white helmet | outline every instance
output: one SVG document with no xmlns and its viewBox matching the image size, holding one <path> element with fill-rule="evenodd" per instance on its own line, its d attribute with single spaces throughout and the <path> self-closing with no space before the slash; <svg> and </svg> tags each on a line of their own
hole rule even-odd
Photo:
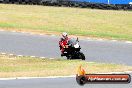
<svg viewBox="0 0 132 88">
<path fill-rule="evenodd" d="M 69 35 L 65 32 L 63 32 L 62 35 L 64 38 L 68 36 Z"/>
</svg>

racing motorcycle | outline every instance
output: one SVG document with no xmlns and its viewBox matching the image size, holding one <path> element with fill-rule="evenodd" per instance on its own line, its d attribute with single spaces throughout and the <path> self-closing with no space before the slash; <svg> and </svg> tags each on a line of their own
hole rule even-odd
<svg viewBox="0 0 132 88">
<path fill-rule="evenodd" d="M 69 58 L 70 60 L 73 59 L 80 59 L 85 60 L 85 56 L 81 51 L 80 52 L 81 48 L 79 44 L 78 37 L 77 39 L 73 38 L 69 39 L 65 49 L 64 52 L 64 56 L 66 56 L 68 60 Z"/>
</svg>

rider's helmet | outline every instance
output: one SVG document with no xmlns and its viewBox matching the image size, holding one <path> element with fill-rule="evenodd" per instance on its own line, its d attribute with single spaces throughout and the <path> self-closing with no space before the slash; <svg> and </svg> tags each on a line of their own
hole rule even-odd
<svg viewBox="0 0 132 88">
<path fill-rule="evenodd" d="M 64 33 L 63 31 L 62 36 L 65 40 L 68 36 L 69 35 L 65 32 Z"/>
</svg>

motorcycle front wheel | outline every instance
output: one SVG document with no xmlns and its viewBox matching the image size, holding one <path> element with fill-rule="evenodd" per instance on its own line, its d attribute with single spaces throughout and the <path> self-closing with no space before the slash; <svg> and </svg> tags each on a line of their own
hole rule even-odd
<svg viewBox="0 0 132 88">
<path fill-rule="evenodd" d="M 78 55 L 79 59 L 85 60 L 85 55 L 81 52 L 79 52 L 79 57 Z"/>
<path fill-rule="evenodd" d="M 71 60 L 72 58 L 72 56 L 70 55 L 65 57 L 67 57 L 67 60 Z"/>
</svg>

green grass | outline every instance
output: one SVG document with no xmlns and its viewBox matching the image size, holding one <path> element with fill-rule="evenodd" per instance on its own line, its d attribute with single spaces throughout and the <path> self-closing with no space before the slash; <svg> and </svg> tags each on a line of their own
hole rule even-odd
<svg viewBox="0 0 132 88">
<path fill-rule="evenodd" d="M 80 65 L 84 66 L 83 67 L 86 71 L 86 73 L 106 73 L 110 72 L 127 71 L 132 71 L 132 66 L 119 65 L 115 64 L 98 63 L 94 62 L 87 62 L 80 60 L 73 60 L 55 59 L 42 59 L 38 58 L 24 57 L 19 57 L 4 55 L 0 55 L 0 77 L 26 77 L 36 77 L 53 76 L 64 76 L 73 75 L 77 74 L 77 70 Z"/>
<path fill-rule="evenodd" d="M 42 33 L 49 32 L 55 33 L 59 33 L 65 31 L 69 33 L 69 34 L 86 36 L 91 37 L 107 38 L 111 39 L 128 40 L 132 41 L 132 12 L 130 11 L 120 11 L 106 10 L 86 9 L 76 8 L 56 7 L 39 6 L 33 5 L 16 5 L 4 4 L 0 4 L 0 29 L 10 30 L 25 31 L 32 31 L 36 32 L 38 31 Z"/>
</svg>

